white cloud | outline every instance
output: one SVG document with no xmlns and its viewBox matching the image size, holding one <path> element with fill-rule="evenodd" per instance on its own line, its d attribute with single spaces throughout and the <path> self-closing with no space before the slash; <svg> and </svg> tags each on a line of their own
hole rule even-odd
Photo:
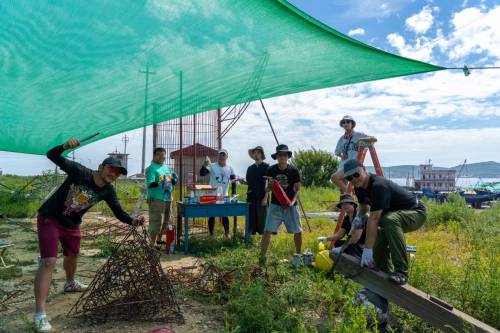
<svg viewBox="0 0 500 333">
<path fill-rule="evenodd" d="M 449 37 L 439 43 L 443 51 L 446 52 L 451 60 L 457 60 L 465 58 L 472 54 L 487 54 L 483 61 L 493 58 L 500 58 L 500 27 L 497 23 L 500 15 L 500 8 L 496 7 L 486 17 L 482 18 L 467 26 L 455 32 Z M 455 29 L 464 25 L 477 18 L 482 17 L 485 13 L 481 12 L 478 8 L 467 8 L 460 12 L 454 14 L 450 24 Z"/>
<path fill-rule="evenodd" d="M 400 55 L 405 56 L 411 55 L 410 57 L 414 59 L 429 62 L 434 62 L 437 58 L 433 51 L 438 50 L 445 55 L 446 59 L 436 62 L 441 65 L 453 67 L 462 65 L 472 58 L 475 66 L 482 66 L 490 64 L 500 58 L 500 26 L 496 23 L 500 14 L 500 8 L 497 7 L 489 12 L 481 12 L 480 9 L 472 7 L 453 14 L 449 24 L 452 30 L 461 28 L 450 35 L 423 49 L 418 50 L 423 46 L 440 37 L 444 34 L 442 29 L 437 29 L 435 37 L 418 36 L 414 39 L 406 41 L 404 37 L 398 33 L 389 34 L 386 39 L 389 45 L 395 48 Z M 424 30 L 417 30 L 424 28 L 424 24 L 419 25 L 415 19 L 412 28 L 415 32 Z M 438 11 L 434 7 L 432 11 Z M 483 56 L 477 59 L 477 55 Z M 417 53 L 411 54 L 418 49 Z M 484 13 L 488 15 L 483 17 Z"/>
<path fill-rule="evenodd" d="M 349 36 L 361 35 L 365 35 L 365 30 L 361 28 L 357 28 L 359 29 L 352 30 L 351 29 L 348 33 Z"/>
<path fill-rule="evenodd" d="M 408 29 L 413 31 L 418 34 L 425 34 L 429 30 L 433 23 L 434 19 L 432 14 L 432 10 L 429 6 L 425 6 L 418 14 L 413 15 L 406 20 L 406 25 Z"/>
<path fill-rule="evenodd" d="M 430 39 L 423 36 L 416 38 L 414 47 L 406 43 L 404 37 L 396 33 L 394 33 L 387 36 L 387 40 L 389 44 L 393 47 L 397 49 L 399 55 L 403 56 L 407 56 L 413 52 L 419 49 L 424 45 L 430 41 Z M 431 56 L 432 48 L 425 48 L 414 54 L 410 56 L 410 58 L 422 61 L 429 62 L 432 60 Z"/>
</svg>

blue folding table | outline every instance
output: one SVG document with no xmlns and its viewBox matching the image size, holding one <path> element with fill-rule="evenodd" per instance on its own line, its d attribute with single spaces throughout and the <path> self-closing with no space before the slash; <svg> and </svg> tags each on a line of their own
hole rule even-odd
<svg viewBox="0 0 500 333">
<path fill-rule="evenodd" d="M 248 242 L 249 238 L 249 203 L 244 202 L 217 204 L 185 204 L 179 200 L 177 203 L 177 242 L 182 241 L 180 237 L 180 231 L 182 227 L 182 219 L 184 216 L 184 239 L 185 253 L 188 254 L 189 223 L 189 219 L 207 217 L 227 217 L 234 216 L 234 232 L 236 232 L 237 222 L 237 216 L 245 216 L 245 242 Z"/>
</svg>

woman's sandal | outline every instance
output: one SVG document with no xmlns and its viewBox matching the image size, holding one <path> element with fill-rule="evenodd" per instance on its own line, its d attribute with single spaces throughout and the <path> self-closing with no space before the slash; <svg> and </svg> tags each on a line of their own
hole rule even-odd
<svg viewBox="0 0 500 333">
<path fill-rule="evenodd" d="M 406 275 L 399 271 L 394 271 L 396 272 L 391 273 L 387 279 L 391 282 L 398 285 L 403 285 L 407 283 L 408 279 L 408 278 Z"/>
</svg>

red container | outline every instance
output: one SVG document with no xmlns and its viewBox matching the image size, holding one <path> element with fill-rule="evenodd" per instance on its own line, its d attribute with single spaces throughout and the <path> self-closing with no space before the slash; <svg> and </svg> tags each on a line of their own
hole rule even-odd
<svg viewBox="0 0 500 333">
<path fill-rule="evenodd" d="M 172 243 L 173 240 L 175 245 L 175 228 L 170 223 L 166 231 L 166 253 L 169 254 L 170 254 L 170 247 Z"/>
</svg>

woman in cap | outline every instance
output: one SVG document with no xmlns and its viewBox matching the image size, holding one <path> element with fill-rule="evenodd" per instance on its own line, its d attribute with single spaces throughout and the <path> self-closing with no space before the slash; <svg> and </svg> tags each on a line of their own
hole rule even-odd
<svg viewBox="0 0 500 333">
<path fill-rule="evenodd" d="M 341 239 L 348 234 L 352 228 L 351 224 L 357 213 L 357 205 L 352 195 L 350 194 L 343 194 L 340 201 L 337 206 L 337 208 L 342 209 L 346 214 L 343 220 L 341 228 L 335 235 L 328 237 L 319 237 L 317 242 L 322 242 L 333 241 L 335 248 L 331 251 L 339 252 L 346 241 Z M 368 220 L 368 215 L 364 215 L 361 220 L 362 222 L 362 227 L 355 231 L 345 248 L 344 252 L 357 258 L 361 259 L 366 236 L 366 224 Z"/>
<path fill-rule="evenodd" d="M 339 124 L 345 131 L 344 135 L 342 135 L 338 141 L 335 151 L 335 155 L 341 158 L 338 170 L 336 173 L 331 176 L 331 181 L 340 188 L 341 195 L 347 191 L 347 182 L 344 178 L 343 165 L 349 160 L 357 158 L 359 147 L 367 147 L 378 141 L 375 137 L 367 135 L 361 132 L 355 132 L 354 130 L 356 123 L 351 116 L 345 115 L 339 123 Z"/>
</svg>

